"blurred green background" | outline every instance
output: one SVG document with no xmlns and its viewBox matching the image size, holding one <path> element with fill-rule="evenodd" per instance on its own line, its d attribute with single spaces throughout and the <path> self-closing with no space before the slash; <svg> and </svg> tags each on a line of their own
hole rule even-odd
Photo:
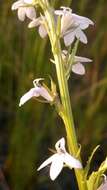
<svg viewBox="0 0 107 190">
<path fill-rule="evenodd" d="M 46 104 L 40 103 L 34 100 L 31 100 L 20 108 L 18 106 L 20 97 L 31 88 L 33 79 L 40 77 L 46 78 L 47 85 L 49 82 L 49 75 L 53 76 L 53 78 L 56 82 L 56 77 L 54 65 L 48 61 L 51 56 L 50 46 L 48 38 L 44 39 L 41 39 L 36 29 L 28 29 L 27 27 L 28 21 L 21 23 L 18 19 L 16 13 L 11 11 L 11 6 L 14 1 L 6 0 L 1 0 L 0 11 L 0 167 L 0 189 L 6 190 L 10 189 L 15 190 L 33 190 L 31 189 L 45 190 L 49 189 L 54 190 L 69 189 L 73 190 L 75 181 L 73 177 L 73 173 L 65 168 L 63 171 L 55 182 L 51 182 L 48 176 L 48 168 L 40 172 L 36 171 L 38 166 L 50 155 L 48 148 L 54 148 L 54 144 L 60 137 L 65 136 L 65 133 L 62 121 L 59 118 L 53 108 Z M 82 156 L 84 165 L 93 148 L 98 144 L 102 145 L 97 152 L 93 161 L 92 169 L 96 169 L 104 158 L 107 153 L 107 73 L 107 1 L 103 0 L 74 0 L 72 3 L 73 12 L 88 17 L 94 21 L 95 25 L 94 27 L 90 27 L 86 32 L 88 37 L 88 45 L 79 44 L 78 55 L 79 55 L 93 59 L 93 63 L 86 64 L 86 75 L 82 77 L 72 74 L 69 83 L 70 92 L 76 130 L 77 131 L 78 141 L 82 146 Z M 69 0 L 63 1 L 57 0 L 51 1 L 57 9 L 61 6 L 71 6 L 71 1 Z"/>
</svg>

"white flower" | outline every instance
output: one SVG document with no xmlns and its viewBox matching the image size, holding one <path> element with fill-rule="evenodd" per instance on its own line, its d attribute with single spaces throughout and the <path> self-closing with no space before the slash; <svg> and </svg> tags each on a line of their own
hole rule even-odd
<svg viewBox="0 0 107 190">
<path fill-rule="evenodd" d="M 85 68 L 83 64 L 81 63 L 92 62 L 92 60 L 88 58 L 78 56 L 74 56 L 74 61 L 71 67 L 72 72 L 73 72 L 80 75 L 84 75 L 85 73 Z M 62 56 L 63 60 L 66 60 L 67 52 L 68 51 L 64 50 L 62 52 Z M 69 56 L 70 58 L 70 55 Z"/>
<path fill-rule="evenodd" d="M 66 139 L 62 138 L 55 144 L 55 147 L 57 152 L 41 164 L 41 166 L 37 169 L 38 171 L 50 164 L 50 176 L 51 180 L 55 180 L 62 170 L 65 165 L 72 169 L 72 168 L 76 168 L 81 169 L 82 167 L 82 166 L 81 162 L 73 157 L 68 153 L 67 152 L 65 148 L 65 140 Z"/>
<path fill-rule="evenodd" d="M 33 97 L 39 97 L 40 96 L 47 100 L 48 102 L 52 102 L 53 100 L 53 98 L 50 94 L 46 88 L 39 83 L 40 80 L 44 80 L 41 78 L 37 79 L 36 78 L 33 82 L 34 86 L 34 88 L 30 89 L 27 93 L 22 96 L 20 100 L 19 106 L 21 106 L 26 102 Z"/>
<path fill-rule="evenodd" d="M 20 0 L 16 1 L 16 2 L 12 4 L 12 10 L 18 10 L 18 16 L 19 20 L 24 21 L 26 16 L 30 19 L 32 20 L 32 19 L 36 18 L 36 12 L 34 7 L 33 6 L 33 0 Z"/>
<path fill-rule="evenodd" d="M 60 15 L 61 17 L 61 37 L 65 38 L 64 39 L 64 42 L 66 46 L 69 46 L 75 39 L 76 38 L 78 39 L 85 44 L 87 43 L 87 38 L 83 31 L 82 30 L 86 29 L 90 25 L 94 25 L 94 23 L 89 19 L 85 17 L 74 14 L 70 8 L 66 7 L 61 7 L 62 10 L 56 10 L 55 13 L 56 15 Z"/>
<path fill-rule="evenodd" d="M 29 24 L 28 27 L 31 28 L 39 26 L 38 27 L 38 31 L 40 35 L 42 38 L 46 37 L 47 33 L 46 29 L 43 23 L 43 17 L 44 19 L 46 18 L 42 16 L 41 18 L 41 16 L 37 18 L 32 20 Z"/>
</svg>

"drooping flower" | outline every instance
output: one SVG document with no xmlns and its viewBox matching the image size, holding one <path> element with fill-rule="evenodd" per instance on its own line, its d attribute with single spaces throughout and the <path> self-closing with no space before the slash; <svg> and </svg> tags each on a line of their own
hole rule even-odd
<svg viewBox="0 0 107 190">
<path fill-rule="evenodd" d="M 43 23 L 43 17 L 44 19 L 46 18 L 42 16 L 41 18 L 41 16 L 39 17 L 34 19 L 30 22 L 28 26 L 29 28 L 38 27 L 38 31 L 40 35 L 42 38 L 46 37 L 47 33 L 47 31 Z"/>
<path fill-rule="evenodd" d="M 85 68 L 83 64 L 81 63 L 92 62 L 92 60 L 88 58 L 78 56 L 74 56 L 74 61 L 71 66 L 71 68 L 72 72 L 73 72 L 80 75 L 84 75 L 85 73 Z M 68 51 L 64 50 L 62 52 L 62 57 L 65 62 L 66 60 L 67 52 Z M 70 58 L 70 55 L 69 56 Z"/>
<path fill-rule="evenodd" d="M 65 140 L 66 139 L 62 138 L 55 144 L 55 147 L 57 152 L 41 164 L 41 166 L 37 169 L 38 171 L 50 164 L 50 176 L 51 180 L 55 180 L 62 170 L 64 166 L 67 166 L 72 169 L 72 168 L 76 168 L 81 169 L 82 167 L 82 165 L 80 161 L 73 157 L 66 151 L 65 146 Z"/>
<path fill-rule="evenodd" d="M 57 10 L 56 9 L 55 14 L 61 16 L 61 37 L 64 38 L 64 42 L 66 46 L 69 46 L 75 39 L 76 38 L 78 39 L 85 44 L 87 43 L 87 38 L 84 32 L 82 31 L 85 30 L 90 25 L 94 25 L 93 21 L 92 21 L 88 18 L 72 13 L 72 10 L 70 8 L 66 7 L 61 7 L 62 10 Z"/>
<path fill-rule="evenodd" d="M 12 4 L 12 10 L 18 10 L 18 17 L 20 21 L 24 21 L 25 19 L 25 17 L 27 17 L 32 20 L 32 19 L 36 18 L 36 12 L 34 7 L 33 6 L 33 0 L 20 0 L 16 1 L 16 2 Z"/>
<path fill-rule="evenodd" d="M 49 102 L 52 102 L 53 100 L 53 99 L 52 95 L 48 92 L 47 88 L 45 88 L 45 87 L 41 85 L 39 81 L 43 80 L 45 79 L 40 78 L 39 79 L 35 79 L 33 82 L 34 86 L 34 88 L 32 88 L 25 94 L 21 97 L 20 101 L 19 106 L 21 106 L 26 102 L 33 97 L 37 97 L 41 96 L 42 97 Z"/>
</svg>

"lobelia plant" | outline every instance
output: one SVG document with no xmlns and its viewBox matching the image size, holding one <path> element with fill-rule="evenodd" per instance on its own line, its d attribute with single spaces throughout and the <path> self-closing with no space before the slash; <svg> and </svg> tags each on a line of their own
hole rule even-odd
<svg viewBox="0 0 107 190">
<path fill-rule="evenodd" d="M 64 167 L 74 168 L 79 190 L 94 190 L 101 189 L 106 186 L 101 185 L 102 177 L 107 169 L 107 157 L 105 160 L 100 166 L 98 170 L 93 172 L 89 175 L 90 164 L 94 154 L 99 146 L 94 149 L 86 164 L 85 168 L 83 168 L 80 153 L 81 149 L 78 145 L 74 124 L 71 106 L 68 85 L 68 80 L 70 76 L 71 71 L 77 74 L 81 75 L 85 75 L 85 68 L 83 63 L 87 62 L 91 62 L 92 60 L 84 57 L 76 56 L 77 49 L 79 44 L 79 41 L 87 45 L 87 37 L 83 31 L 90 25 L 94 25 L 93 21 L 88 18 L 74 14 L 69 7 L 63 7 L 59 10 L 55 10 L 50 4 L 48 0 L 20 0 L 15 2 L 12 6 L 12 10 L 17 10 L 19 20 L 24 21 L 26 16 L 29 20 L 30 18 L 29 28 L 38 27 L 39 34 L 43 38 L 48 36 L 50 41 L 52 53 L 54 59 L 49 60 L 54 63 L 56 70 L 60 94 L 57 93 L 56 85 L 51 77 L 51 90 L 45 84 L 40 82 L 45 79 L 42 78 L 36 79 L 33 81 L 34 87 L 21 97 L 20 101 L 19 106 L 21 106 L 31 98 L 35 98 L 40 101 L 50 103 L 50 105 L 54 105 L 56 109 L 58 114 L 62 119 L 64 123 L 66 135 L 66 139 L 68 148 L 68 152 L 66 151 L 65 146 L 65 138 L 61 138 L 55 145 L 56 152 L 49 158 L 37 169 L 38 171 L 43 168 L 50 164 L 50 179 L 55 180 L 63 168 Z M 65 45 L 65 50 L 62 50 L 61 41 L 62 37 Z M 40 12 L 38 17 L 36 11 L 39 7 Z M 41 96 L 44 99 L 40 99 Z"/>
</svg>

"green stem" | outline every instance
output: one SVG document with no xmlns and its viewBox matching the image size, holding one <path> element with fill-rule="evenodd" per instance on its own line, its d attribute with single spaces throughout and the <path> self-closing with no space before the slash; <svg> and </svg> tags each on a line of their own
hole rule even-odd
<svg viewBox="0 0 107 190">
<path fill-rule="evenodd" d="M 64 67 L 62 62 L 60 53 L 57 53 L 53 52 L 56 65 L 56 69 L 58 80 L 60 92 L 61 99 L 64 110 L 63 120 L 64 122 L 67 135 L 68 144 L 69 150 L 70 153 L 76 157 L 78 150 L 78 146 L 77 141 L 76 134 L 74 126 L 73 117 L 71 108 L 70 99 L 68 88 L 68 84 L 66 79 Z M 79 170 L 75 169 L 75 172 L 78 184 L 79 190 L 87 190 L 87 186 L 85 182 L 83 170 Z"/>
<path fill-rule="evenodd" d="M 72 155 L 76 156 L 78 151 L 78 146 L 75 129 L 74 126 L 73 116 L 72 113 L 70 99 L 68 87 L 68 83 L 65 75 L 65 71 L 62 59 L 60 42 L 55 30 L 55 25 L 53 16 L 49 5 L 47 1 L 46 2 L 42 0 L 40 1 L 40 5 L 44 12 L 45 16 L 48 23 L 49 31 L 49 36 L 51 44 L 53 54 L 55 62 L 56 70 L 58 81 L 60 92 L 61 101 L 63 108 L 64 112 L 63 110 L 62 118 L 64 122 L 66 131 L 69 151 Z M 86 182 L 84 178 L 84 171 L 81 169 L 75 169 L 75 172 L 78 184 L 79 190 L 87 190 L 87 186 Z M 81 158 L 80 159 L 81 161 Z"/>
</svg>

